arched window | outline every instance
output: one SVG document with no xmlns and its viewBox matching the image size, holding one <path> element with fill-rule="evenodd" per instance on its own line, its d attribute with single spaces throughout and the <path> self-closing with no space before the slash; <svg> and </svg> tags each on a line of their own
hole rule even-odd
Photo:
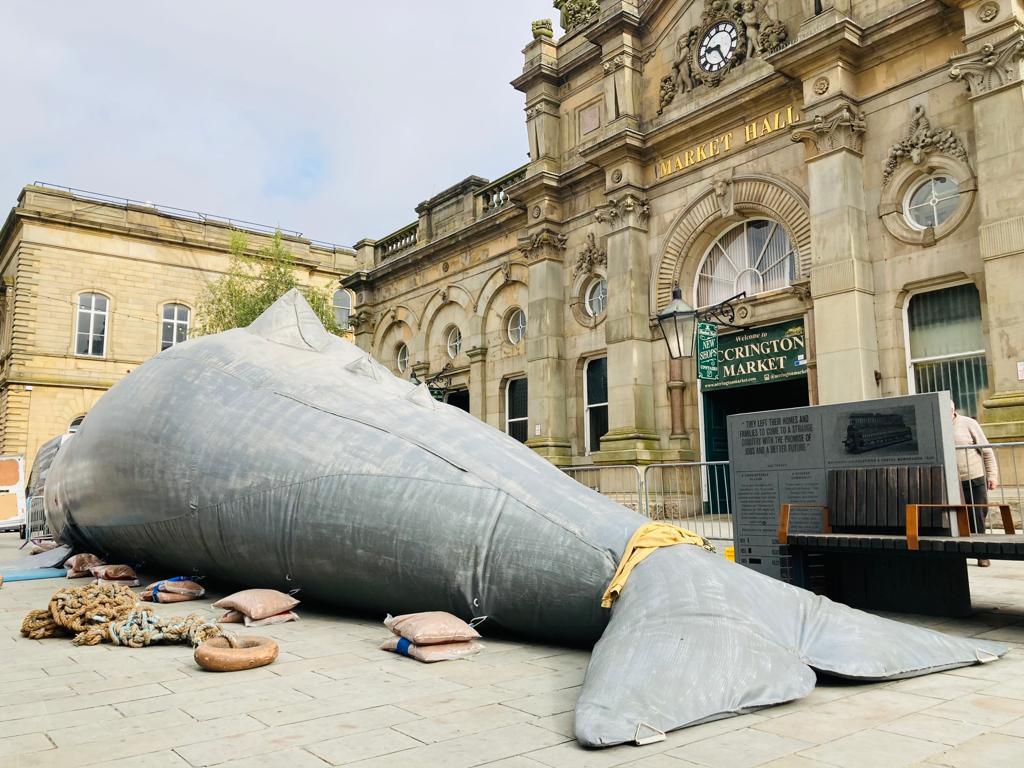
<svg viewBox="0 0 1024 768">
<path fill-rule="evenodd" d="M 522 309 L 516 308 L 509 316 L 507 328 L 507 337 L 512 344 L 518 344 L 526 336 L 527 324 L 526 316 Z"/>
<path fill-rule="evenodd" d="M 446 347 L 449 358 L 455 359 L 461 351 L 462 341 L 462 335 L 459 327 L 452 327 L 448 332 L 446 338 Z"/>
<path fill-rule="evenodd" d="M 912 295 L 907 306 L 909 389 L 913 394 L 949 390 L 959 412 L 977 418 L 981 399 L 988 390 L 986 353 L 982 326 L 980 297 L 976 286 L 970 283 Z"/>
<path fill-rule="evenodd" d="M 708 251 L 698 272 L 696 290 L 698 307 L 714 305 L 745 291 L 748 297 L 761 293 L 787 287 L 796 277 L 797 262 L 796 253 L 783 226 L 770 219 L 752 219 L 734 226 L 719 237 Z"/>
<path fill-rule="evenodd" d="M 73 433 L 77 432 L 85 417 L 84 416 L 79 416 L 72 420 L 67 430 L 69 433 Z"/>
<path fill-rule="evenodd" d="M 591 359 L 585 364 L 584 379 L 585 450 L 588 455 L 600 450 L 600 439 L 608 432 L 608 395 L 607 372 L 607 357 Z"/>
<path fill-rule="evenodd" d="M 403 374 L 405 373 L 408 367 L 409 350 L 405 343 L 400 343 L 396 352 L 396 360 L 398 371 Z"/>
<path fill-rule="evenodd" d="M 103 357 L 106 351 L 108 308 L 108 298 L 98 293 L 84 293 L 79 295 L 77 305 L 76 342 L 76 355 Z"/>
<path fill-rule="evenodd" d="M 350 325 L 350 319 L 352 307 L 352 298 L 350 293 L 346 290 L 341 289 L 334 292 L 332 303 L 336 323 L 343 329 L 348 329 Z"/>
<path fill-rule="evenodd" d="M 190 309 L 184 305 L 171 303 L 163 306 L 162 315 L 161 351 L 188 339 L 190 316 Z"/>
</svg>

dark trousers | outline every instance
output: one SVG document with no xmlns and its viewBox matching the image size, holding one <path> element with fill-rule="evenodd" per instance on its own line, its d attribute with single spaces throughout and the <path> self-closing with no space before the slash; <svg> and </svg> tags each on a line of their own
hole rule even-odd
<svg viewBox="0 0 1024 768">
<path fill-rule="evenodd" d="M 987 502 L 987 479 L 983 476 L 962 481 L 962 489 L 965 504 L 982 504 Z M 985 521 L 988 509 L 970 509 L 970 516 L 971 533 L 985 533 Z"/>
</svg>

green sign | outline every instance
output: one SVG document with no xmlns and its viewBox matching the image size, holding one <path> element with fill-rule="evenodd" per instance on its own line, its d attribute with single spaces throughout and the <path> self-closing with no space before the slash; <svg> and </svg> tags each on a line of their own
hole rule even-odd
<svg viewBox="0 0 1024 768">
<path fill-rule="evenodd" d="M 806 376 L 806 358 L 804 326 L 801 319 L 787 323 L 759 328 L 719 337 L 717 341 L 717 377 L 713 380 L 706 380 L 702 386 L 704 392 L 728 388 L 776 382 L 798 377 Z M 698 368 L 702 364 L 698 356 Z"/>
<path fill-rule="evenodd" d="M 718 329 L 716 324 L 707 322 L 698 322 L 696 326 L 696 355 L 698 380 L 717 380 L 719 376 L 718 351 Z"/>
</svg>

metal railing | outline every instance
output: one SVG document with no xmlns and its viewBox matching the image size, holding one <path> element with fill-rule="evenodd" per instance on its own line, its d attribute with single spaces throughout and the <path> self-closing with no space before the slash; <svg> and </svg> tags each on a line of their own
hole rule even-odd
<svg viewBox="0 0 1024 768">
<path fill-rule="evenodd" d="M 990 449 L 994 452 L 999 476 L 999 484 L 996 490 L 987 490 L 987 502 L 1009 504 L 1017 531 L 1021 532 L 1024 509 L 1024 442 L 1009 442 L 1007 443 L 983 444 L 968 446 L 957 446 L 958 458 L 961 452 L 966 453 Z M 986 516 L 986 530 L 1002 530 L 1002 521 L 998 511 L 994 508 L 989 510 Z M 965 499 L 966 503 L 972 503 L 973 499 Z M 972 532 L 975 527 L 972 519 Z"/>
<path fill-rule="evenodd" d="M 667 521 L 693 531 L 709 539 L 733 540 L 733 533 L 730 503 L 729 464 L 725 461 L 712 462 L 692 462 L 648 465 L 643 472 L 647 516 L 652 519 Z"/>
<path fill-rule="evenodd" d="M 634 465 L 590 465 L 588 466 L 564 467 L 563 471 L 578 482 L 637 512 L 646 516 L 646 504 L 641 467 Z"/>
</svg>

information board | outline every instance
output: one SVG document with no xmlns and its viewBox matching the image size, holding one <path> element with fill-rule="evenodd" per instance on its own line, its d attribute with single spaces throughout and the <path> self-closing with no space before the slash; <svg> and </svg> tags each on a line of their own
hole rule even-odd
<svg viewBox="0 0 1024 768">
<path fill-rule="evenodd" d="M 708 322 L 697 322 L 696 329 L 697 369 L 698 379 L 706 381 L 718 379 L 719 372 L 718 343 L 718 328 L 716 324 Z"/>
<path fill-rule="evenodd" d="M 736 561 L 779 579 L 782 565 L 777 537 L 781 503 L 817 505 L 826 504 L 826 474 L 829 469 L 910 465 L 939 465 L 944 466 L 948 499 L 959 499 L 960 491 L 955 459 L 950 395 L 943 392 L 832 405 L 797 408 L 732 415 L 727 418 L 732 519 Z M 792 511 L 790 532 L 814 533 L 823 531 L 821 511 Z"/>
</svg>

